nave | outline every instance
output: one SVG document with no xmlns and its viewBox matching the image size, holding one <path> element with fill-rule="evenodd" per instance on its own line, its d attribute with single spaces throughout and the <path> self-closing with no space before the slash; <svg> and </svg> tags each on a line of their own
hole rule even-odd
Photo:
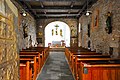
<svg viewBox="0 0 120 80">
<path fill-rule="evenodd" d="M 120 58 L 113 58 L 108 54 L 97 53 L 94 51 L 80 47 L 72 48 L 74 47 L 66 47 L 65 50 L 61 49 L 53 49 L 41 47 L 33 47 L 35 48 L 24 49 L 24 50 L 20 52 L 20 80 L 120 80 L 119 75 L 120 77 Z M 37 55 L 40 54 L 40 56 Z M 36 54 L 37 53 L 39 54 Z"/>
<path fill-rule="evenodd" d="M 59 52 L 61 51 L 57 52 L 53 51 L 49 53 L 49 56 L 40 74 L 38 75 L 37 80 L 74 80 L 73 76 L 70 69 L 68 64 L 66 60 L 65 53 L 63 52 Z"/>
<path fill-rule="evenodd" d="M 39 79 L 44 77 L 47 79 L 55 78 L 58 79 L 58 74 L 60 79 L 64 77 L 64 79 L 68 78 L 68 74 L 71 79 L 80 80 L 120 80 L 120 22 L 120 0 L 0 0 L 0 80 L 34 80 Z M 51 72 L 53 68 L 47 68 L 48 71 L 44 71 L 46 65 L 49 61 L 51 54 L 58 59 L 64 57 L 57 55 L 58 53 L 64 54 L 57 48 L 65 48 L 65 53 L 66 61 L 61 63 L 61 62 L 54 61 L 49 65 L 57 66 L 55 69 L 61 70 L 61 74 L 56 73 L 53 78 L 54 72 L 51 73 L 50 77 L 45 77 L 48 76 L 47 72 Z M 66 62 L 68 64 L 64 65 L 68 72 L 63 72 L 65 75 L 62 74 L 62 69 L 59 68 Z M 42 75 L 43 71 L 47 73 L 44 75 Z M 51 50 L 52 47 L 55 50 Z M 58 68 L 58 62 L 60 63 Z M 56 65 L 52 64 L 55 62 Z M 43 80 L 45 79 L 40 79 Z"/>
</svg>

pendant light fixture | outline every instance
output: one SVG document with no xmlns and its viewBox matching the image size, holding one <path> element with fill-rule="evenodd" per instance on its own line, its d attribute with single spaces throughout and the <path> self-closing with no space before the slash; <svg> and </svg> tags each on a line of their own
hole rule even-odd
<svg viewBox="0 0 120 80">
<path fill-rule="evenodd" d="M 27 15 L 27 14 L 25 10 L 26 10 L 26 8 L 25 4 L 23 4 L 22 15 L 22 16 L 26 17 Z"/>
<path fill-rule="evenodd" d="M 27 16 L 27 14 L 24 10 L 22 14 L 24 17 Z"/>
<path fill-rule="evenodd" d="M 87 10 L 86 15 L 87 16 L 91 15 L 90 14 Z"/>
<path fill-rule="evenodd" d="M 87 2 L 87 6 L 86 4 L 87 7 L 86 12 L 86 16 L 89 16 L 91 11 L 88 11 L 88 0 L 86 0 Z"/>
</svg>

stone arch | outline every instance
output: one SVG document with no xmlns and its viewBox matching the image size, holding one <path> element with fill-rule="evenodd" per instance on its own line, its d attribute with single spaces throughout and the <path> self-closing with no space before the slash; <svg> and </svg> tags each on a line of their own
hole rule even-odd
<svg viewBox="0 0 120 80">
<path fill-rule="evenodd" d="M 69 27 L 70 29 L 71 24 L 69 24 L 69 22 L 65 20 L 59 19 L 52 19 L 54 20 L 51 19 L 47 21 L 46 23 L 45 21 L 44 28 L 45 31 L 45 27 L 50 23 L 58 21 L 66 23 Z"/>
<path fill-rule="evenodd" d="M 48 23 L 44 29 L 45 41 L 45 47 L 48 47 L 49 42 L 51 45 L 52 43 L 52 47 L 55 42 L 58 42 L 61 43 L 59 42 L 63 43 L 60 41 L 62 41 L 67 45 L 65 46 L 70 47 L 70 27 L 68 26 L 69 25 L 62 21 L 55 21 Z M 58 28 L 54 27 L 57 25 L 58 25 Z M 57 35 L 56 33 L 57 31 Z M 60 45 L 62 46 L 62 44 Z"/>
</svg>

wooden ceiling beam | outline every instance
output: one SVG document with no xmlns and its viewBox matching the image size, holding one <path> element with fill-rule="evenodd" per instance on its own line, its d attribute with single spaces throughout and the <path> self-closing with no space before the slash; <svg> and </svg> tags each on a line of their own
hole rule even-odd
<svg viewBox="0 0 120 80">
<path fill-rule="evenodd" d="M 81 9 L 82 9 L 82 6 L 72 6 L 74 7 L 66 6 L 44 6 L 44 8 L 40 6 L 32 6 L 31 5 L 32 9 L 37 10 L 42 9 L 40 10 L 45 9 L 63 9 L 61 10 L 69 9 L 67 10 L 72 9 L 78 9 L 76 10 Z"/>
<path fill-rule="evenodd" d="M 47 1 L 51 2 L 58 1 L 75 1 L 80 2 L 82 0 L 18 0 L 21 1 L 35 1 L 33 2 L 40 1 Z"/>
<path fill-rule="evenodd" d="M 78 14 L 41 14 L 39 15 L 38 13 L 38 17 L 45 17 L 43 16 L 50 17 L 59 17 L 62 16 L 60 17 L 69 16 L 78 16 Z"/>
<path fill-rule="evenodd" d="M 68 14 L 67 10 L 66 12 L 46 12 L 46 14 L 51 14 L 49 15 L 54 14 Z M 36 14 L 40 15 L 44 14 L 44 10 L 43 12 L 36 12 Z M 78 14 L 78 12 L 70 12 L 72 13 L 68 13 L 71 14 Z"/>
<path fill-rule="evenodd" d="M 53 18 L 51 19 L 56 18 L 63 18 L 61 19 L 66 18 L 71 18 L 75 19 L 79 17 L 73 16 L 48 16 L 50 17 L 46 16 L 42 16 L 34 18 L 37 20 L 38 19 L 48 19 Z"/>
<path fill-rule="evenodd" d="M 87 0 L 17 0 L 23 5 L 23 8 L 25 4 L 25 9 L 32 14 L 37 18 L 42 17 L 46 18 L 47 17 L 52 17 L 50 18 L 55 17 L 59 17 L 57 18 L 62 17 L 77 17 L 77 18 L 84 14 L 87 8 Z M 48 2 L 53 1 L 51 2 L 59 1 L 60 2 L 65 1 L 63 2 L 68 1 L 69 1 L 72 3 L 66 6 L 62 5 L 64 6 L 58 6 L 60 5 L 54 6 L 46 6 L 42 3 L 45 1 L 50 1 Z M 98 0 L 88 0 L 88 5 L 91 6 Z M 79 6 L 74 5 L 74 2 L 83 2 L 84 1 L 84 4 L 83 5 L 79 5 Z M 38 2 L 41 4 L 38 6 L 32 5 L 32 2 Z M 56 10 L 57 11 L 58 9 L 58 12 L 54 12 Z M 62 11 L 63 9 L 63 13 Z M 52 10 L 53 12 L 51 12 Z"/>
</svg>

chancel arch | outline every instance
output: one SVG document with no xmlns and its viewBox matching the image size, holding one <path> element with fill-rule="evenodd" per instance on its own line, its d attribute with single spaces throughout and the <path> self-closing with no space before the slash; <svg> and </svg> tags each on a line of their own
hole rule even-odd
<svg viewBox="0 0 120 80">
<path fill-rule="evenodd" d="M 48 47 L 48 45 L 52 47 L 66 47 L 64 46 L 69 47 L 70 47 L 70 29 L 68 25 L 64 22 L 60 21 L 56 21 L 49 23 L 45 28 L 45 32 L 44 30 L 45 34 L 45 47 Z"/>
</svg>

